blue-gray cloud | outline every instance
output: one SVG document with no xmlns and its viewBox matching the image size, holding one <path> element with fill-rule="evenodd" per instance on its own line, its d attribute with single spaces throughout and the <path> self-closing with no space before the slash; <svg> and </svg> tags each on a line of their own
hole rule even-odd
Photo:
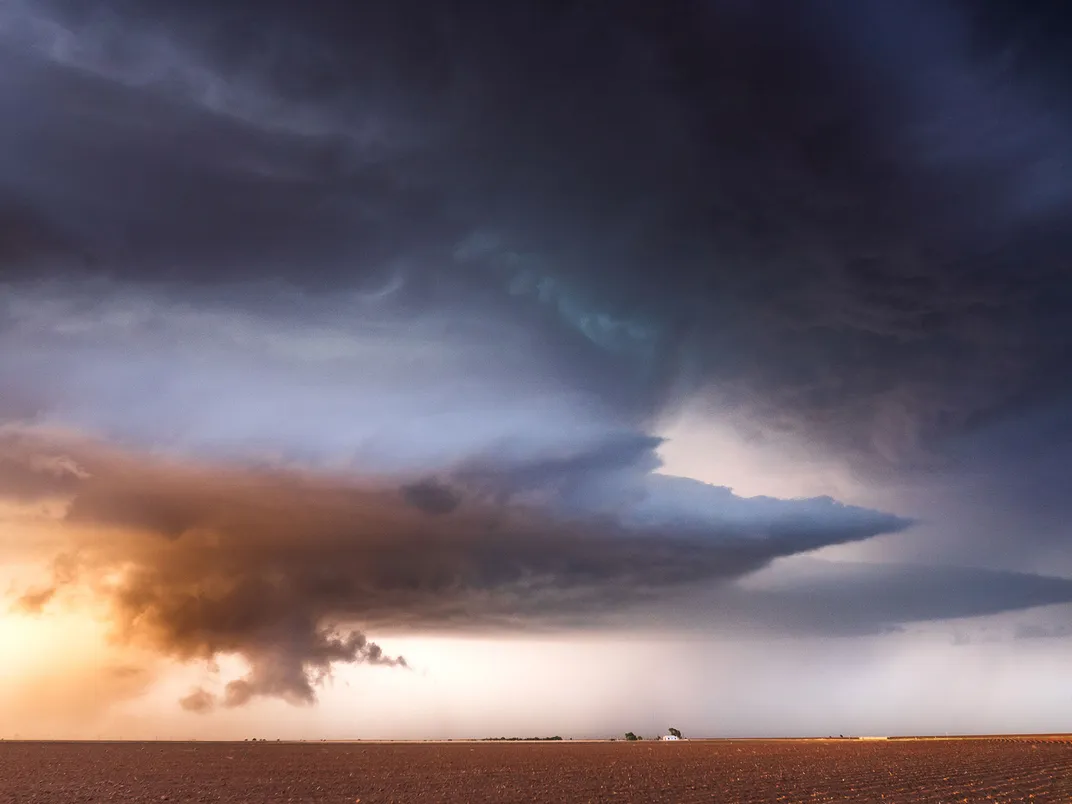
<svg viewBox="0 0 1072 804">
<path fill-rule="evenodd" d="M 704 602 L 695 602 L 690 615 L 677 619 L 743 633 L 801 636 L 854 636 L 883 633 L 920 623 L 978 617 L 1072 602 L 1072 579 L 1037 574 L 952 566 L 909 564 L 867 564 L 800 560 L 794 561 L 794 574 L 769 572 L 762 582 L 728 586 L 709 596 Z M 1021 626 L 1027 629 L 1021 635 L 1035 633 L 1032 626 Z"/>
<path fill-rule="evenodd" d="M 854 4 L 829 0 L 807 12 L 782 2 L 776 15 L 732 1 L 662 10 L 592 4 L 459 5 L 417 13 L 405 3 L 376 12 L 329 0 L 307 6 L 106 2 L 94 5 L 22 0 L 6 6 L 0 25 L 5 110 L 3 208 L 13 234 L 6 272 L 87 271 L 141 284 L 167 281 L 169 298 L 204 290 L 241 308 L 258 302 L 233 286 L 265 282 L 377 297 L 385 288 L 413 314 L 494 308 L 530 334 L 569 381 L 641 427 L 686 394 L 712 393 L 765 425 L 786 428 L 861 463 L 917 463 L 934 459 L 944 440 L 1045 396 L 1064 381 L 1070 291 L 1060 271 L 1067 257 L 1069 112 L 1058 60 L 1043 57 L 1032 12 L 1023 26 L 967 3 Z"/>
</svg>

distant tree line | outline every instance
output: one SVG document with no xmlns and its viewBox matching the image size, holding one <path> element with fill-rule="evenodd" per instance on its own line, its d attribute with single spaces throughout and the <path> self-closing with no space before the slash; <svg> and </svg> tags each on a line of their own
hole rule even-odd
<svg viewBox="0 0 1072 804">
<path fill-rule="evenodd" d="M 630 731 L 625 734 L 625 741 L 642 741 L 644 738 Z M 678 729 L 674 727 L 670 727 L 668 730 L 669 734 L 674 737 L 680 739 L 682 738 L 682 732 Z"/>
</svg>

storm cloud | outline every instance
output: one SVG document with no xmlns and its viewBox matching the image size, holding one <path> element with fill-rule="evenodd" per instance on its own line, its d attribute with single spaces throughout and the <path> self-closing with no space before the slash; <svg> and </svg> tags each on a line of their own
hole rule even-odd
<svg viewBox="0 0 1072 804">
<path fill-rule="evenodd" d="M 397 3 L 374 8 L 348 3 L 11 0 L 0 7 L 0 485 L 0 503 L 22 509 L 61 505 L 54 583 L 23 589 L 17 606 L 44 615 L 81 589 L 107 602 L 117 636 L 173 660 L 206 662 L 237 654 L 249 668 L 217 697 L 198 687 L 181 704 L 201 714 L 266 696 L 308 705 L 335 663 L 405 664 L 366 635 L 630 627 L 657 611 L 669 628 L 697 632 L 717 622 L 781 633 L 865 634 L 935 619 L 977 616 L 1068 601 L 1067 581 L 1031 573 L 1061 555 L 1071 347 L 1072 115 L 1061 35 L 1072 22 L 1032 4 L 841 0 L 687 3 Z M 661 473 L 665 425 L 687 408 L 757 444 L 789 443 L 840 468 L 867 503 L 741 496 L 728 488 Z M 750 583 L 824 547 L 858 547 L 898 561 L 959 503 L 941 567 L 856 566 L 772 589 Z M 956 498 L 912 506 L 911 482 Z"/>
<path fill-rule="evenodd" d="M 287 5 L 97 3 L 92 10 L 66 3 L 23 0 L 4 7 L 5 102 L 15 123 L 5 135 L 5 185 L 15 242 L 5 270 L 19 275 L 59 252 L 53 269 L 97 273 L 139 284 L 167 282 L 168 297 L 205 286 L 280 282 L 309 291 L 346 288 L 397 304 L 413 316 L 485 305 L 523 322 L 573 380 L 638 425 L 690 394 L 702 394 L 764 428 L 786 429 L 868 464 L 934 463 L 939 443 L 1051 392 L 1066 375 L 1068 283 L 1054 283 L 1070 253 L 1063 225 L 1069 202 L 1068 103 L 1040 83 L 1056 65 L 1025 50 L 1034 28 L 1003 44 L 996 12 L 984 14 L 955 3 L 854 4 L 829 0 L 806 10 L 780 2 L 775 11 L 733 1 L 652 9 L 588 4 L 516 4 L 493 11 L 464 3 L 447 10 L 362 10 L 327 1 L 303 11 Z"/>
<path fill-rule="evenodd" d="M 22 432 L 8 435 L 4 445 L 7 460 L 30 467 L 39 455 L 62 452 L 81 472 L 63 517 L 65 557 L 53 587 L 27 590 L 20 603 L 26 608 L 42 609 L 70 588 L 88 588 L 111 603 L 111 620 L 121 638 L 175 659 L 208 661 L 235 653 L 250 663 L 249 675 L 228 685 L 225 704 L 240 705 L 256 695 L 278 696 L 299 704 L 314 701 L 314 685 L 336 663 L 405 664 L 368 640 L 358 627 L 394 632 L 515 631 L 597 627 L 612 614 L 680 592 L 731 581 L 782 557 L 899 530 L 911 524 L 897 517 L 822 500 L 784 501 L 736 498 L 727 490 L 695 484 L 691 507 L 667 494 L 660 482 L 674 479 L 650 476 L 643 497 L 613 515 L 595 508 L 590 514 L 546 494 L 504 504 L 476 491 L 458 496 L 456 507 L 428 516 L 426 505 L 413 505 L 385 480 L 222 464 L 213 466 L 155 460 L 94 444 Z M 656 508 L 666 498 L 679 519 L 671 521 Z"/>
</svg>

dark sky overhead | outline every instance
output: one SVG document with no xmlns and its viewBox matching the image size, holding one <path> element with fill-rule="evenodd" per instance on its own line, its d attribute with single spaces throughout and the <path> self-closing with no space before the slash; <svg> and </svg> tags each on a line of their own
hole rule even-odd
<svg viewBox="0 0 1072 804">
<path fill-rule="evenodd" d="M 472 634 L 506 643 L 545 635 L 657 633 L 680 640 L 909 638 L 917 627 L 1000 629 L 1011 656 L 1029 633 L 1059 640 L 1071 600 L 1072 316 L 1072 16 L 1060 3 L 929 0 L 421 3 L 5 0 L 0 6 L 0 457 L 0 550 L 12 557 L 11 616 L 40 622 L 89 596 L 105 613 L 112 640 L 177 664 L 240 659 L 243 670 L 184 693 L 175 711 L 209 716 L 265 698 L 314 704 L 337 665 L 403 663 L 390 638 Z"/>
</svg>

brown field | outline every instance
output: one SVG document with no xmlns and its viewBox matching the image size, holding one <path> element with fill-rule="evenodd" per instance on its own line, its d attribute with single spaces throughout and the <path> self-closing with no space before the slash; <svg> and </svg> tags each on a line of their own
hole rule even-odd
<svg viewBox="0 0 1072 804">
<path fill-rule="evenodd" d="M 879 802 L 1072 802 L 1072 743 L 1062 738 L 863 741 L 819 740 L 752 741 L 496 743 L 116 743 L 0 742 L 0 802 L 273 802 L 323 802 L 330 804 L 394 802 L 590 802 Z"/>
</svg>

